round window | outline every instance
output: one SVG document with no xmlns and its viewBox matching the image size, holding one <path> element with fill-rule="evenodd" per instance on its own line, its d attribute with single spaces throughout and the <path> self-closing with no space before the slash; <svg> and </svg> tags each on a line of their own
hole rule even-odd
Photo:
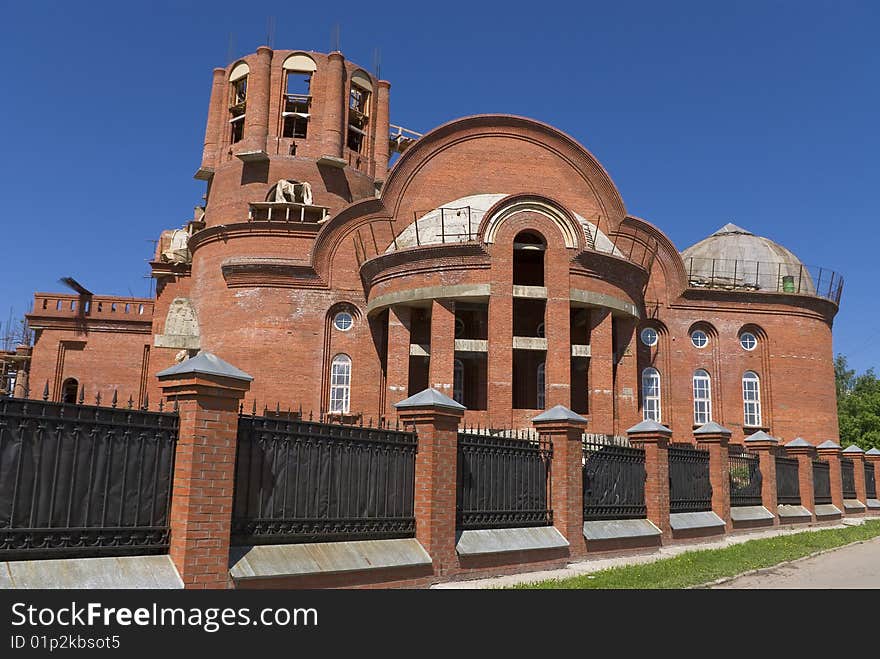
<svg viewBox="0 0 880 659">
<path fill-rule="evenodd" d="M 541 323 L 539 323 L 536 329 L 537 336 L 541 338 L 545 338 L 545 325 L 542 321 Z"/>
<path fill-rule="evenodd" d="M 465 326 L 465 322 L 460 318 L 455 319 L 455 337 L 459 338 L 464 334 Z"/>
<path fill-rule="evenodd" d="M 657 330 L 651 327 L 647 327 L 642 330 L 640 336 L 642 343 L 647 346 L 653 346 L 657 344 L 658 340 L 658 335 Z"/>
<path fill-rule="evenodd" d="M 335 328 L 342 331 L 348 331 L 351 327 L 353 323 L 353 318 L 351 313 L 342 311 L 336 314 L 334 317 L 333 323 Z"/>
<path fill-rule="evenodd" d="M 739 336 L 740 344 L 742 348 L 748 351 L 754 350 L 757 345 L 757 338 L 753 333 L 749 332 L 744 332 Z"/>
<path fill-rule="evenodd" d="M 694 330 L 690 336 L 692 343 L 695 347 L 700 348 L 705 347 L 708 343 L 708 336 L 704 331 L 700 330 Z"/>
</svg>

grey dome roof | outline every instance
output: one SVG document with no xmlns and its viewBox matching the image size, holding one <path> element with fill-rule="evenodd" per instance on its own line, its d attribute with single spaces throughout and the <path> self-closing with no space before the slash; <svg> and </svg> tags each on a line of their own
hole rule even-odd
<svg viewBox="0 0 880 659">
<path fill-rule="evenodd" d="M 806 268 L 790 250 L 767 238 L 756 235 L 730 222 L 709 236 L 681 252 L 690 286 L 815 294 L 815 288 Z"/>
</svg>

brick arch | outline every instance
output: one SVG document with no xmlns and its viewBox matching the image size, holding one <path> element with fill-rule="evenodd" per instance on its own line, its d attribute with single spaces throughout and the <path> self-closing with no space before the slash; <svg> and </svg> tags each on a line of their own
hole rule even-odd
<svg viewBox="0 0 880 659">
<path fill-rule="evenodd" d="M 680 254 L 668 237 L 659 229 L 651 223 L 639 217 L 628 215 L 621 225 L 644 232 L 652 236 L 657 242 L 658 250 L 651 269 L 649 291 L 653 287 L 654 297 L 658 298 L 660 292 L 664 293 L 665 301 L 668 302 L 677 298 L 687 287 L 687 274 Z"/>
<path fill-rule="evenodd" d="M 510 115 L 476 115 L 455 120 L 436 128 L 421 138 L 403 154 L 392 170 L 383 188 L 382 199 L 395 218 L 400 218 L 406 199 L 421 188 L 419 178 L 432 170 L 432 160 L 452 149 L 456 149 L 472 141 L 502 137 L 536 147 L 548 155 L 548 161 L 576 174 L 576 178 L 583 184 L 584 197 L 588 193 L 598 206 L 601 231 L 608 232 L 622 222 L 626 214 L 622 198 L 607 172 L 593 155 L 575 140 L 561 131 L 546 124 L 527 118 Z M 503 170 L 506 163 L 497 159 L 505 157 L 496 155 L 493 161 L 472 165 L 474 172 L 480 166 L 494 166 L 497 171 Z M 530 171 L 511 155 L 511 170 Z M 455 190 L 453 197 L 480 192 Z M 431 203 L 430 207 L 436 207 L 441 203 Z M 522 189 L 525 185 L 517 184 L 517 188 Z M 409 218 L 402 218 L 409 224 Z"/>
<path fill-rule="evenodd" d="M 497 202 L 484 216 L 478 230 L 478 235 L 481 241 L 487 244 L 492 244 L 496 241 L 500 227 L 507 220 L 523 212 L 530 212 L 542 216 L 550 221 L 558 231 L 566 247 L 572 249 L 582 249 L 586 248 L 584 228 L 573 216 L 570 212 L 557 202 L 545 196 L 533 194 L 520 194 L 510 196 Z"/>
</svg>

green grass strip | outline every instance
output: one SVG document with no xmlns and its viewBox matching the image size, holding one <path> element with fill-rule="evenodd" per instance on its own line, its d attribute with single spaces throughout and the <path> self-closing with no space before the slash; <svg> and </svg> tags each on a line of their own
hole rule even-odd
<svg viewBox="0 0 880 659">
<path fill-rule="evenodd" d="M 674 557 L 651 563 L 616 567 L 574 577 L 513 586 L 518 589 L 678 589 L 707 583 L 721 578 L 734 576 L 751 570 L 769 567 L 817 552 L 880 536 L 880 520 L 870 520 L 861 525 L 792 534 L 753 540 L 720 549 L 689 551 Z"/>
</svg>

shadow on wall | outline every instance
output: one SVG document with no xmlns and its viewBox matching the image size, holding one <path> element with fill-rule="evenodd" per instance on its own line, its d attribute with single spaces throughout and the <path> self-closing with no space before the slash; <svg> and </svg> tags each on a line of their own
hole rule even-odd
<svg viewBox="0 0 880 659">
<path fill-rule="evenodd" d="M 259 161 L 255 162 L 244 162 L 241 177 L 241 185 L 256 183 L 268 183 L 269 179 L 269 161 Z"/>
<path fill-rule="evenodd" d="M 322 178 L 325 188 L 329 193 L 345 199 L 349 204 L 352 200 L 352 194 L 344 170 L 324 165 L 318 165 L 318 169 Z"/>
</svg>

